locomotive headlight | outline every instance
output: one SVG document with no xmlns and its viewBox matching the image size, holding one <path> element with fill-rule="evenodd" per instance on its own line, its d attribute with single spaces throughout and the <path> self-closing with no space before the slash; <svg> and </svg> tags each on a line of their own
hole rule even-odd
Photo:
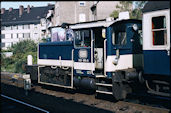
<svg viewBox="0 0 171 113">
<path fill-rule="evenodd" d="M 133 26 L 132 26 L 135 31 L 139 30 L 138 29 L 138 28 L 137 24 L 133 24 Z"/>
<path fill-rule="evenodd" d="M 116 52 L 116 56 L 113 62 L 111 62 L 115 65 L 119 64 L 118 63 L 118 61 L 120 57 L 119 53 L 119 49 L 117 49 Z"/>
<path fill-rule="evenodd" d="M 118 63 L 118 60 L 120 60 L 116 57 L 112 63 L 115 65 L 119 64 Z"/>
</svg>

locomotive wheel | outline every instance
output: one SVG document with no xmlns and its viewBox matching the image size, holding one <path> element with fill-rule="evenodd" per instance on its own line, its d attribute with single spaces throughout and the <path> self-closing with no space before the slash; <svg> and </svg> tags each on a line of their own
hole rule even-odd
<svg viewBox="0 0 171 113">
<path fill-rule="evenodd" d="M 114 82 L 113 85 L 112 89 L 113 93 L 113 97 L 114 96 L 116 100 L 122 100 L 126 99 L 127 93 L 127 92 L 123 84 L 124 83 L 118 82 Z"/>
</svg>

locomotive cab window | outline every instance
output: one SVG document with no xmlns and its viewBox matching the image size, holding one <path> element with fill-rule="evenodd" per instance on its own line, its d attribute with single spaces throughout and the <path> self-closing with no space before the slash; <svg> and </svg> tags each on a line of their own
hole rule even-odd
<svg viewBox="0 0 171 113">
<path fill-rule="evenodd" d="M 90 47 L 91 45 L 91 30 L 78 30 L 80 31 L 75 31 L 75 46 L 78 47 Z"/>
<path fill-rule="evenodd" d="M 126 33 L 125 31 L 113 31 L 112 36 L 112 41 L 114 45 L 126 45 L 127 42 Z"/>
<path fill-rule="evenodd" d="M 164 16 L 159 16 L 157 17 L 152 17 L 152 45 L 156 46 L 159 45 L 166 45 L 167 43 L 167 36 L 166 21 L 166 17 Z"/>
<path fill-rule="evenodd" d="M 72 29 L 68 28 L 67 29 L 65 28 L 60 27 L 56 27 L 51 29 L 51 33 L 52 37 L 51 38 L 52 42 L 56 42 L 67 41 L 73 41 L 74 35 L 74 33 Z"/>
</svg>

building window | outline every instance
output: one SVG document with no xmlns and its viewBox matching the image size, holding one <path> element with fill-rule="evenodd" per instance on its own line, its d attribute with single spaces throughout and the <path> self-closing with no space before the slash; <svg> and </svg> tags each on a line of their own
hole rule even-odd
<svg viewBox="0 0 171 113">
<path fill-rule="evenodd" d="M 11 38 L 13 38 L 13 34 L 11 34 Z"/>
<path fill-rule="evenodd" d="M 152 44 L 155 45 L 166 45 L 167 43 L 167 36 L 166 21 L 166 17 L 164 16 L 159 16 L 157 17 L 153 17 L 152 20 Z"/>
<path fill-rule="evenodd" d="M 13 31 L 14 30 L 17 30 L 17 26 L 12 26 Z"/>
<path fill-rule="evenodd" d="M 23 25 L 19 25 L 18 28 L 19 30 L 23 29 Z"/>
<path fill-rule="evenodd" d="M 11 43 L 5 43 L 5 47 L 11 47 Z"/>
<path fill-rule="evenodd" d="M 3 26 L 1 26 L 1 30 L 5 30 L 5 27 Z"/>
<path fill-rule="evenodd" d="M 13 38 L 17 38 L 17 34 L 15 32 L 13 35 Z"/>
<path fill-rule="evenodd" d="M 30 38 L 30 33 L 24 33 L 24 38 Z"/>
<path fill-rule="evenodd" d="M 37 29 L 38 27 L 38 23 L 37 25 L 35 24 L 34 23 L 34 28 Z"/>
<path fill-rule="evenodd" d="M 79 6 L 85 6 L 85 1 L 80 1 L 79 4 Z"/>
<path fill-rule="evenodd" d="M 18 36 L 18 38 L 23 38 L 23 34 L 21 33 L 19 33 Z"/>
<path fill-rule="evenodd" d="M 39 34 L 38 33 L 34 33 L 34 37 L 37 38 L 39 38 Z"/>
<path fill-rule="evenodd" d="M 11 34 L 5 34 L 5 38 L 11 38 Z"/>
<path fill-rule="evenodd" d="M 1 43 L 1 47 L 5 47 L 5 43 Z"/>
<path fill-rule="evenodd" d="M 11 30 L 11 26 L 7 26 L 6 25 L 5 30 Z"/>
<path fill-rule="evenodd" d="M 29 29 L 29 25 L 24 25 L 24 29 Z"/>
<path fill-rule="evenodd" d="M 5 39 L 5 34 L 1 34 L 1 39 Z"/>
<path fill-rule="evenodd" d="M 82 14 L 79 14 L 79 22 L 85 22 L 86 21 L 86 17 L 84 13 L 80 13 Z"/>
</svg>

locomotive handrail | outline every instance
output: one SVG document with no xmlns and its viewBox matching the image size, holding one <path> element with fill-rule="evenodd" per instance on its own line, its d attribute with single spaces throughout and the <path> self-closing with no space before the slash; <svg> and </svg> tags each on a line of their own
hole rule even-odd
<svg viewBox="0 0 171 113">
<path fill-rule="evenodd" d="M 71 75 L 71 88 L 73 88 L 73 77 L 74 65 L 74 49 L 72 49 L 72 62 Z"/>
<path fill-rule="evenodd" d="M 105 39 L 104 42 L 104 64 L 106 63 L 106 43 L 107 39 Z M 106 65 L 104 65 L 104 71 L 104 76 L 108 76 L 106 74 Z"/>
<path fill-rule="evenodd" d="M 94 57 L 93 52 L 93 44 L 94 40 L 91 40 L 91 63 L 93 63 L 93 55 Z M 93 74 L 94 74 L 92 69 L 91 72 Z"/>
<path fill-rule="evenodd" d="M 91 63 L 93 63 L 93 44 L 94 40 L 91 40 Z"/>
<path fill-rule="evenodd" d="M 112 48 L 115 50 L 119 49 L 122 50 L 129 50 L 131 48 Z"/>
<path fill-rule="evenodd" d="M 94 40 L 93 37 L 93 32 L 91 28 L 91 63 L 93 63 L 93 58 L 94 60 L 93 55 L 94 57 L 93 50 L 94 46 L 93 45 Z M 95 69 L 91 70 L 92 75 L 94 75 L 93 70 Z"/>
</svg>

